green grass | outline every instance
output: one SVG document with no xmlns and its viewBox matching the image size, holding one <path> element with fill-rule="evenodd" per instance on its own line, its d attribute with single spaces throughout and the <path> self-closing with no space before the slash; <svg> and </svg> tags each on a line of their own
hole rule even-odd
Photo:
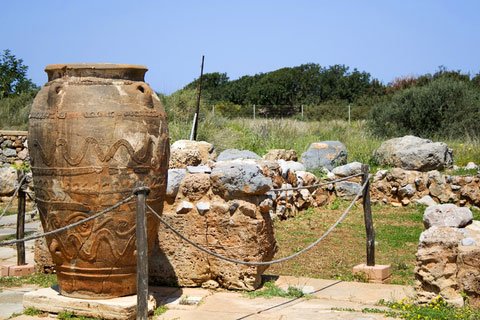
<svg viewBox="0 0 480 320">
<path fill-rule="evenodd" d="M 410 301 L 403 301 L 388 303 L 384 304 L 392 310 L 385 312 L 385 316 L 410 320 L 416 320 L 420 319 L 425 320 L 476 320 L 480 319 L 480 309 L 475 309 L 469 306 L 459 307 L 455 307 L 449 304 L 439 296 L 431 301 L 430 303 L 423 305 L 418 305 Z"/>
<path fill-rule="evenodd" d="M 64 311 L 59 313 L 58 312 L 57 319 L 64 320 L 102 320 L 99 318 L 89 317 L 83 316 L 79 316 L 72 312 L 68 311 Z"/>
<path fill-rule="evenodd" d="M 358 264 L 366 262 L 366 233 L 363 218 L 363 208 L 357 204 L 342 223 L 316 247 L 298 259 L 291 260 L 281 264 L 271 266 L 267 272 L 271 274 L 301 276 L 349 281 L 366 282 L 365 276 L 352 274 L 352 267 Z M 373 219 L 376 233 L 376 264 L 392 264 L 392 273 L 391 282 L 395 284 L 414 284 L 414 277 L 415 255 L 417 250 L 419 235 L 424 229 L 422 216 L 424 207 L 416 206 L 396 208 L 381 204 L 372 206 Z M 339 216 L 350 202 L 337 199 L 329 205 L 323 208 L 311 208 L 291 219 L 275 222 L 275 234 L 279 248 L 275 258 L 287 256 L 298 251 L 321 236 L 327 229 Z"/>
<path fill-rule="evenodd" d="M 154 316 L 159 316 L 163 314 L 168 311 L 168 307 L 165 305 L 161 305 L 157 307 L 154 311 Z"/>
<path fill-rule="evenodd" d="M 46 313 L 33 307 L 27 307 L 29 308 L 25 308 L 23 312 L 24 315 L 33 316 L 37 316 Z"/>
<path fill-rule="evenodd" d="M 17 287 L 21 286 L 25 284 L 29 284 L 36 285 L 40 287 L 50 287 L 57 284 L 57 279 L 56 275 L 39 273 L 35 273 L 27 276 L 13 277 L 15 276 L 0 277 L 0 288 L 5 287 Z"/>
<path fill-rule="evenodd" d="M 300 298 L 305 296 L 301 289 L 296 287 L 290 286 L 285 291 L 277 286 L 274 281 L 268 281 L 263 284 L 263 288 L 259 290 L 244 293 L 248 298 L 256 298 L 260 297 L 267 298 L 279 297 L 288 298 Z"/>
<path fill-rule="evenodd" d="M 257 119 L 241 118 L 229 119 L 218 116 L 214 117 L 209 113 L 204 114 L 198 128 L 198 139 L 213 143 L 218 152 L 231 148 L 252 150 L 261 156 L 271 149 L 294 149 L 299 156 L 306 151 L 309 145 L 314 142 L 329 140 L 338 140 L 345 144 L 348 151 L 348 161 L 357 161 L 368 164 L 373 167 L 377 167 L 372 157 L 373 152 L 385 140 L 372 135 L 369 131 L 364 120 L 352 121 L 350 125 L 345 120 L 317 121 L 304 121 L 293 119 Z M 439 138 L 431 140 L 444 142 L 454 150 L 455 165 L 463 166 L 470 162 L 480 163 L 480 141 L 472 138 L 467 138 L 463 141 L 452 139 L 443 139 Z M 188 139 L 191 127 L 190 121 L 169 119 L 169 126 L 171 141 L 182 139 Z"/>
</svg>

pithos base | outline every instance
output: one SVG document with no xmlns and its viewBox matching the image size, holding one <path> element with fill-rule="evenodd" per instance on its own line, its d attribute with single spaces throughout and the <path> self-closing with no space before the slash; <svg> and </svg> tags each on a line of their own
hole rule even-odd
<svg viewBox="0 0 480 320">
<path fill-rule="evenodd" d="M 45 288 L 23 294 L 23 304 L 24 308 L 34 308 L 46 312 L 52 313 L 71 312 L 78 316 L 82 316 L 112 320 L 130 320 L 136 318 L 137 295 L 133 295 L 129 296 L 109 299 L 82 299 L 62 296 L 56 287 Z M 156 305 L 155 300 L 150 296 L 148 302 L 148 312 L 152 315 Z"/>
</svg>

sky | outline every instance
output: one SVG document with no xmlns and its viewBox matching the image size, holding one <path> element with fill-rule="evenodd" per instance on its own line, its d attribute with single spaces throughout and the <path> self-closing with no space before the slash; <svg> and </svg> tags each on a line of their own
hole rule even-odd
<svg viewBox="0 0 480 320">
<path fill-rule="evenodd" d="M 480 0 L 385 0 L 381 1 L 357 0 L 197 0 L 146 1 L 102 0 L 67 1 L 63 0 L 18 0 L 3 2 L 0 8 L 0 50 L 9 49 L 29 67 L 28 75 L 38 86 L 48 81 L 44 69 L 47 64 L 85 62 L 100 62 L 138 64 L 148 66 L 146 80 L 156 92 L 169 94 L 181 88 L 199 76 L 202 55 L 206 55 L 204 72 L 226 72 L 231 79 L 306 63 L 317 63 L 323 66 L 342 64 L 368 72 L 386 84 L 397 77 L 433 73 L 441 66 L 475 75 L 480 72 Z"/>
</svg>

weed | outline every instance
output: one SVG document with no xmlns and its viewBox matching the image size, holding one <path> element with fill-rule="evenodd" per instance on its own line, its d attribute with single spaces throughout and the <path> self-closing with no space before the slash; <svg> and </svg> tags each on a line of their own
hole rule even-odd
<svg viewBox="0 0 480 320">
<path fill-rule="evenodd" d="M 480 309 L 474 309 L 469 306 L 459 307 L 455 307 L 447 303 L 442 297 L 439 296 L 427 304 L 423 305 L 418 305 L 408 300 L 403 300 L 396 302 L 385 303 L 391 310 L 385 312 L 386 316 L 394 317 L 409 320 L 419 319 L 430 320 L 469 320 L 480 319 Z"/>
<path fill-rule="evenodd" d="M 24 315 L 33 316 L 35 316 L 40 315 L 46 313 L 33 307 L 27 307 L 29 308 L 25 308 L 23 312 Z"/>
<path fill-rule="evenodd" d="M 75 313 L 68 311 L 64 311 L 59 313 L 58 312 L 57 319 L 64 320 L 102 320 L 99 318 L 89 317 L 76 315 Z"/>
<path fill-rule="evenodd" d="M 159 316 L 165 313 L 168 309 L 169 308 L 165 305 L 161 305 L 155 309 L 154 312 L 154 316 Z"/>
<path fill-rule="evenodd" d="M 15 276 L 0 277 L 0 287 L 16 287 L 21 286 L 25 284 L 31 284 L 36 285 L 40 287 L 50 287 L 57 284 L 57 280 L 56 275 L 39 273 L 35 273 L 27 276 L 13 277 Z"/>
<path fill-rule="evenodd" d="M 263 284 L 263 288 L 260 290 L 253 291 L 245 293 L 246 296 L 250 298 L 255 298 L 259 297 L 268 298 L 278 297 L 291 298 L 297 298 L 306 297 L 302 290 L 298 288 L 293 286 L 289 286 L 286 291 L 280 288 L 276 285 L 274 281 L 269 281 Z"/>
</svg>

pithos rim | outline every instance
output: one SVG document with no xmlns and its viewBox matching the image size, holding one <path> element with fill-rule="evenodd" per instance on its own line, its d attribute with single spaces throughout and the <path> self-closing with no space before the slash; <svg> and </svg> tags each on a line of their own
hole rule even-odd
<svg viewBox="0 0 480 320">
<path fill-rule="evenodd" d="M 102 63 L 69 63 L 65 64 L 52 64 L 46 66 L 45 71 L 48 75 L 48 82 L 59 78 L 68 77 L 92 77 L 112 79 L 120 79 L 136 81 L 144 81 L 145 74 L 148 70 L 148 68 L 142 65 L 124 64 Z"/>
</svg>

